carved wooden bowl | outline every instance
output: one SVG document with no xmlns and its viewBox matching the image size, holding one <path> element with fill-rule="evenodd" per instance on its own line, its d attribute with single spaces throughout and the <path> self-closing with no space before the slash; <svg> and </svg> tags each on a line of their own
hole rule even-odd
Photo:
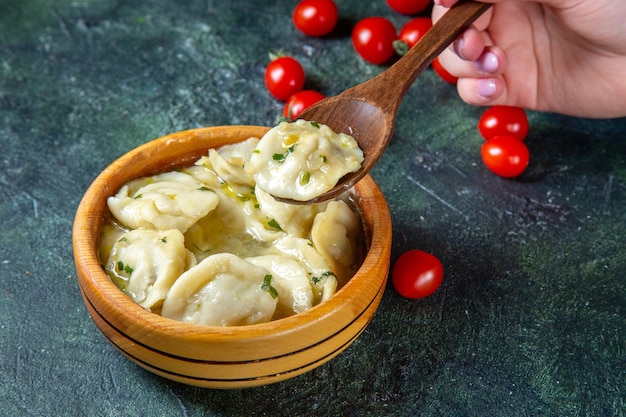
<svg viewBox="0 0 626 417">
<path fill-rule="evenodd" d="M 374 180 L 368 175 L 352 189 L 365 225 L 368 248 L 366 258 L 358 271 L 335 295 L 307 311 L 268 323 L 233 327 L 219 327 L 196 325 L 179 322 L 148 312 L 123 293 L 108 277 L 101 266 L 97 253 L 101 228 L 110 217 L 106 199 L 117 192 L 122 185 L 133 179 L 191 164 L 211 148 L 244 140 L 252 136 L 261 137 L 269 128 L 256 126 L 218 126 L 178 132 L 147 143 L 125 154 L 110 165 L 96 178 L 86 192 L 77 210 L 73 228 L 73 247 L 79 285 L 86 307 L 94 322 L 111 344 L 125 356 L 142 367 L 165 378 L 195 386 L 214 388 L 236 388 L 263 385 L 288 379 L 308 371 L 330 360 L 349 346 L 367 326 L 379 305 L 386 283 L 389 268 L 391 241 L 391 219 L 385 199 Z"/>
</svg>

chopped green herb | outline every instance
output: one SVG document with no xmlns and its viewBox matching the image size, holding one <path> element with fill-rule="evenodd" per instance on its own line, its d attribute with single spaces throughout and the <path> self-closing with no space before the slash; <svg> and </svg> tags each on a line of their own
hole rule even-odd
<svg viewBox="0 0 626 417">
<path fill-rule="evenodd" d="M 165 236 L 161 239 L 160 239 L 162 243 L 167 243 L 167 237 Z"/>
<path fill-rule="evenodd" d="M 311 121 L 310 123 L 313 127 L 320 128 L 320 127 L 319 123 L 315 122 L 316 121 Z"/>
<path fill-rule="evenodd" d="M 272 160 L 279 162 L 284 162 L 285 158 L 291 153 L 295 151 L 295 145 L 291 145 L 290 147 L 285 150 L 281 155 L 281 153 L 277 153 L 272 156 Z"/>
<path fill-rule="evenodd" d="M 267 224 L 272 228 L 277 229 L 282 231 L 282 229 L 280 225 L 275 219 L 270 219 Z"/>
<path fill-rule="evenodd" d="M 331 271 L 327 271 L 323 273 L 322 274 L 322 275 L 318 277 L 315 276 L 311 278 L 312 282 L 315 284 L 319 283 L 321 280 L 329 276 L 337 276 Z"/>
<path fill-rule="evenodd" d="M 320 158 L 322 163 L 326 163 L 327 161 L 327 157 L 325 155 L 321 154 L 320 153 Z"/>
<path fill-rule="evenodd" d="M 271 284 L 272 275 L 268 275 L 270 274 L 264 276 L 263 282 L 261 285 L 261 289 L 269 293 L 274 299 L 278 297 L 278 291 Z"/>
<path fill-rule="evenodd" d="M 299 176 L 299 181 L 300 185 L 305 185 L 309 183 L 310 179 L 310 173 L 307 171 L 302 171 Z"/>
<path fill-rule="evenodd" d="M 125 236 L 121 238 L 117 241 L 120 243 L 124 243 L 128 241 L 128 238 Z"/>
<path fill-rule="evenodd" d="M 260 154 L 260 150 L 256 149 L 255 148 L 252 152 L 252 153 L 259 154 Z"/>
<path fill-rule="evenodd" d="M 137 200 L 142 198 L 144 196 L 141 194 L 137 194 L 139 195 L 135 196 L 136 201 Z"/>
<path fill-rule="evenodd" d="M 117 266 L 117 268 L 121 273 L 122 271 L 127 273 L 130 275 L 135 270 L 129 265 L 125 265 L 122 261 L 118 261 Z"/>
<path fill-rule="evenodd" d="M 200 191 L 212 191 L 211 189 L 205 186 L 201 186 L 201 187 L 197 189 Z"/>
</svg>

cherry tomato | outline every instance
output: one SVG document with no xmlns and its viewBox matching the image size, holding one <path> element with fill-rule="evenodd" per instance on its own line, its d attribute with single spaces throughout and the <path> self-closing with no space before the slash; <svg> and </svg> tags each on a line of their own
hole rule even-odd
<svg viewBox="0 0 626 417">
<path fill-rule="evenodd" d="M 368 62 L 379 65 L 384 63 L 390 59 L 394 54 L 393 42 L 396 40 L 397 36 L 396 30 L 392 22 L 383 17 L 369 17 L 359 21 L 355 26 L 352 33 L 352 40 L 354 48 L 363 59 Z"/>
<path fill-rule="evenodd" d="M 282 56 L 271 61 L 266 68 L 265 73 L 265 84 L 270 94 L 279 100 L 286 101 L 289 97 L 303 88 L 305 81 L 305 75 L 304 70 L 300 63 L 294 58 L 286 56 Z"/>
<path fill-rule="evenodd" d="M 434 58 L 436 59 L 431 64 L 433 69 L 438 76 L 445 81 L 449 83 L 449 84 L 456 85 L 458 81 L 457 77 L 449 73 L 440 63 L 438 58 Z"/>
<path fill-rule="evenodd" d="M 482 136 L 488 140 L 496 136 L 506 135 L 514 137 L 524 141 L 529 129 L 529 123 L 524 109 L 517 107 L 496 105 L 488 108 L 483 114 L 479 120 L 478 125 L 478 129 Z"/>
<path fill-rule="evenodd" d="M 297 118 L 303 110 L 312 105 L 325 98 L 323 94 L 313 90 L 303 90 L 296 93 L 289 98 L 285 104 L 282 115 L 290 121 L 296 120 Z"/>
<path fill-rule="evenodd" d="M 390 8 L 399 13 L 407 15 L 414 15 L 419 13 L 423 11 L 428 7 L 432 0 L 387 0 L 387 4 L 388 4 Z"/>
<path fill-rule="evenodd" d="M 410 48 L 416 44 L 432 26 L 432 19 L 425 17 L 416 17 L 407 22 L 401 29 L 398 38 L 406 42 L 409 47 Z"/>
<path fill-rule="evenodd" d="M 494 173 L 502 177 L 509 178 L 515 177 L 521 174 L 527 167 L 530 158 L 529 151 L 525 143 L 517 138 L 512 136 L 496 136 L 484 142 L 481 149 L 481 154 L 484 164 Z"/>
<path fill-rule="evenodd" d="M 392 270 L 392 280 L 394 287 L 399 294 L 407 298 L 415 299 L 427 297 L 432 294 L 438 289 L 442 282 L 444 273 L 442 265 L 438 258 L 428 253 L 421 250 L 413 249 L 404 253 L 396 260 Z"/>
<path fill-rule="evenodd" d="M 338 9 L 333 0 L 302 0 L 295 8 L 292 16 L 294 24 L 300 31 L 309 36 L 316 37 L 320 37 L 326 35 L 332 31 L 337 23 L 339 15 Z"/>
</svg>

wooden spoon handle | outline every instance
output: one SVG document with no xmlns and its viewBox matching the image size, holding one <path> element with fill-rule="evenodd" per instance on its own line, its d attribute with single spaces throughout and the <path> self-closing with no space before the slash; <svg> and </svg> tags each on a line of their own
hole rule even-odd
<svg viewBox="0 0 626 417">
<path fill-rule="evenodd" d="M 447 11 L 433 26 L 406 54 L 387 70 L 375 77 L 353 88 L 352 96 L 369 100 L 372 96 L 387 96 L 379 98 L 390 106 L 394 103 L 398 106 L 402 98 L 417 78 L 432 62 L 446 48 L 468 27 L 492 5 L 490 4 L 468 0 L 462 0 Z M 383 83 L 387 86 L 386 91 L 372 91 L 372 89 L 378 89 Z"/>
</svg>

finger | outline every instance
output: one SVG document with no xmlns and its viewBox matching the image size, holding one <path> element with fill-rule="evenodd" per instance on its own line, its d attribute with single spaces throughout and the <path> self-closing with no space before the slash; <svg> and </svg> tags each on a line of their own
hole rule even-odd
<svg viewBox="0 0 626 417">
<path fill-rule="evenodd" d="M 461 58 L 455 53 L 448 49 L 443 52 L 439 57 L 439 61 L 444 68 L 453 75 L 460 78 L 488 78 L 502 75 L 505 71 L 507 66 L 507 57 L 504 51 L 500 48 L 496 46 L 489 46 L 484 48 L 474 60 L 465 60 Z"/>
<path fill-rule="evenodd" d="M 506 87 L 503 77 L 491 77 L 489 78 L 459 78 L 457 84 L 457 91 L 462 100 L 471 105 L 483 106 L 497 104 L 505 104 L 506 96 L 505 97 Z"/>
<path fill-rule="evenodd" d="M 486 33 L 480 32 L 476 29 L 472 27 L 465 31 L 452 45 L 452 49 L 462 60 L 473 61 L 478 59 L 485 49 L 486 46 L 491 43 L 489 38 Z"/>
</svg>

